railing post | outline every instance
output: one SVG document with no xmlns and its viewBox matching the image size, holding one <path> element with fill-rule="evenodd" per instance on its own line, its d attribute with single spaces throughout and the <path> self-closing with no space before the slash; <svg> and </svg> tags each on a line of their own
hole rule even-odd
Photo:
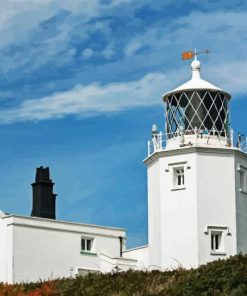
<svg viewBox="0 0 247 296">
<path fill-rule="evenodd" d="M 147 143 L 148 149 L 148 156 L 150 156 L 151 152 L 150 145 L 150 141 L 149 139 Z"/>
<path fill-rule="evenodd" d="M 242 134 L 238 133 L 237 142 L 237 148 L 241 149 L 241 144 L 242 138 L 241 140 L 241 135 Z"/>
<path fill-rule="evenodd" d="M 198 129 L 196 125 L 194 129 L 194 131 L 197 138 L 198 136 Z"/>
<path fill-rule="evenodd" d="M 232 128 L 230 132 L 231 142 L 231 147 L 235 146 L 234 145 L 233 143 L 234 139 L 234 131 Z"/>
<path fill-rule="evenodd" d="M 149 156 L 158 151 L 161 151 L 166 148 L 166 134 L 164 134 L 160 131 L 161 132 L 153 133 L 152 132 L 152 137 L 151 139 L 147 141 L 147 148 L 148 156 Z M 164 140 L 164 145 L 163 143 Z"/>
<path fill-rule="evenodd" d="M 160 130 L 159 137 L 159 148 L 161 151 L 162 147 L 162 133 Z"/>
<path fill-rule="evenodd" d="M 213 132 L 213 136 L 215 136 L 215 130 L 214 126 L 212 130 Z"/>
<path fill-rule="evenodd" d="M 182 129 L 181 128 L 180 135 L 180 144 L 183 146 L 185 142 L 184 134 L 184 130 Z"/>
<path fill-rule="evenodd" d="M 155 152 L 157 147 L 157 143 L 155 135 L 152 139 L 153 147 L 153 151 Z"/>
<path fill-rule="evenodd" d="M 198 129 L 196 125 L 194 129 L 195 137 L 195 144 L 197 144 L 198 140 Z"/>
</svg>

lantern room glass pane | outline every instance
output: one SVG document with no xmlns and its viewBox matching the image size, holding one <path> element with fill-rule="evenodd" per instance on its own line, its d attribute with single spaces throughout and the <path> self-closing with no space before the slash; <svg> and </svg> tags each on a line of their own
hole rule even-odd
<svg viewBox="0 0 247 296">
<path fill-rule="evenodd" d="M 205 90 L 197 90 L 193 91 L 186 91 L 175 93 L 169 96 L 166 103 L 166 131 L 168 135 L 168 138 L 176 137 L 182 128 L 186 134 L 194 133 L 196 129 L 211 134 L 215 133 L 220 136 L 225 136 L 228 131 L 229 120 L 228 119 L 228 97 L 223 93 Z"/>
</svg>

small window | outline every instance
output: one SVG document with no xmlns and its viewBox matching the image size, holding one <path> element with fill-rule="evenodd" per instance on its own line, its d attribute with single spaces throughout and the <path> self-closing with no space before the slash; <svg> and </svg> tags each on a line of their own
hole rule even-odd
<svg viewBox="0 0 247 296">
<path fill-rule="evenodd" d="M 247 193 L 247 170 L 241 167 L 240 170 L 240 191 Z"/>
<path fill-rule="evenodd" d="M 93 239 L 91 238 L 81 238 L 81 251 L 87 252 L 91 252 L 92 250 L 93 243 Z"/>
<path fill-rule="evenodd" d="M 221 231 L 211 231 L 211 251 L 214 253 L 220 252 L 218 253 L 224 252 L 223 236 L 223 232 Z"/>
<path fill-rule="evenodd" d="M 222 237 L 222 233 L 218 232 L 212 232 L 211 235 L 211 250 L 216 251 L 220 250 L 220 246 Z"/>
<path fill-rule="evenodd" d="M 226 250 L 225 249 L 225 244 L 226 236 L 231 236 L 231 233 L 228 226 L 215 226 L 207 225 L 204 229 L 204 233 L 207 235 L 209 235 L 208 240 L 208 251 L 209 249 L 211 255 L 217 255 L 226 256 L 227 254 Z"/>
<path fill-rule="evenodd" d="M 185 167 L 176 167 L 178 168 L 174 168 L 173 171 L 174 176 L 173 176 L 174 178 L 174 182 L 173 182 L 174 187 L 183 187 L 185 185 L 184 168 Z"/>
<path fill-rule="evenodd" d="M 76 274 L 83 276 L 85 276 L 89 274 L 95 273 L 99 273 L 99 271 L 97 270 L 88 269 L 82 268 L 78 268 L 78 273 Z"/>
</svg>

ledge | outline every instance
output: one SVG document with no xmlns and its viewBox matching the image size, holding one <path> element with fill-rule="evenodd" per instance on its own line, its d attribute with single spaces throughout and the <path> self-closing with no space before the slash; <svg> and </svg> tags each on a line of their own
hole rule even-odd
<svg viewBox="0 0 247 296">
<path fill-rule="evenodd" d="M 210 255 L 216 256 L 214 255 L 218 256 L 216 255 L 222 256 L 226 256 L 227 255 L 226 252 L 218 252 L 212 251 L 211 250 Z"/>
<path fill-rule="evenodd" d="M 184 190 L 187 188 L 184 186 L 180 186 L 182 187 L 175 187 L 171 188 L 171 191 Z"/>
<path fill-rule="evenodd" d="M 242 151 L 235 147 L 229 147 L 231 148 L 226 147 L 222 147 L 194 146 L 190 147 L 167 150 L 157 151 L 146 157 L 143 161 L 143 163 L 147 166 L 151 165 L 158 158 L 166 156 L 181 155 L 192 153 L 216 153 L 219 155 L 230 155 L 228 154 L 235 155 L 243 155 L 246 159 L 246 153 Z"/>
<path fill-rule="evenodd" d="M 97 253 L 89 252 L 85 251 L 81 251 L 80 253 L 81 255 L 92 256 L 97 256 Z"/>
<path fill-rule="evenodd" d="M 230 236 L 231 236 L 231 234 L 230 230 L 228 226 L 220 225 L 206 225 L 204 228 L 203 233 L 204 231 L 204 234 L 208 235 L 210 230 L 213 231 L 226 231 L 226 234 Z"/>
</svg>

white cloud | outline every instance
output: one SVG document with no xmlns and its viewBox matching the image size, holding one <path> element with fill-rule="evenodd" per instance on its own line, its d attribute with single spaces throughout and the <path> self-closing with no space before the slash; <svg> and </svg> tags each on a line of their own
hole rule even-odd
<svg viewBox="0 0 247 296">
<path fill-rule="evenodd" d="M 143 61 L 150 60 L 150 66 L 160 64 L 161 69 L 165 67 L 167 76 L 179 63 L 180 55 L 182 51 L 193 49 L 196 47 L 200 50 L 208 48 L 212 52 L 206 57 L 198 57 L 202 62 L 202 70 L 205 75 L 205 79 L 209 80 L 213 83 L 218 84 L 221 88 L 225 88 L 235 95 L 247 92 L 246 80 L 247 72 L 246 54 L 247 50 L 247 29 L 247 11 L 242 11 L 228 12 L 224 11 L 208 12 L 201 12 L 195 11 L 186 16 L 175 18 L 171 23 L 167 24 L 160 22 L 155 24 L 151 27 L 148 27 L 142 34 L 136 35 L 125 46 L 124 51 L 126 58 L 136 56 L 140 62 L 141 57 Z M 138 54 L 138 50 L 144 48 L 149 49 L 147 52 Z M 203 62 L 208 58 L 208 62 Z M 179 68 L 183 65 L 180 63 Z"/>
<path fill-rule="evenodd" d="M 120 7 L 125 7 L 130 13 L 150 0 L 145 0 L 141 3 L 135 0 L 123 0 L 104 2 L 100 0 L 62 0 L 0 0 L 0 49 L 5 49 L 5 52 L 1 52 L 0 58 L 2 62 L 1 72 L 5 75 L 16 69 L 21 68 L 28 72 L 32 72 L 49 63 L 55 64 L 58 59 L 60 66 L 62 63 L 66 64 L 74 58 L 70 50 L 71 44 L 76 40 L 81 43 L 86 43 L 93 33 L 99 33 L 106 42 L 110 44 L 113 38 L 109 19 L 115 15 Z M 100 48 L 98 53 L 94 50 L 96 55 L 100 55 L 110 60 L 114 53 L 113 48 L 108 47 L 104 49 Z M 59 19 L 59 15 L 65 13 L 65 19 Z M 10 48 L 11 54 L 6 54 Z M 70 53 L 65 58 L 66 53 Z M 15 49 L 13 52 L 12 45 Z M 99 20 L 99 16 L 103 21 Z M 48 28 L 46 23 L 48 20 Z"/>
<path fill-rule="evenodd" d="M 113 83 L 102 85 L 98 83 L 94 83 L 86 86 L 79 85 L 68 91 L 60 93 L 55 93 L 49 96 L 40 99 L 32 100 L 27 100 L 21 103 L 18 107 L 11 109 L 1 110 L 0 115 L 0 122 L 4 123 L 8 123 L 24 121 L 37 121 L 64 117 L 70 115 L 88 116 L 100 114 L 109 113 L 125 110 L 131 108 L 152 106 L 153 105 L 161 103 L 161 95 L 164 89 L 164 85 L 170 83 L 166 78 L 164 74 L 158 73 L 151 73 L 136 81 L 119 83 Z"/>
<path fill-rule="evenodd" d="M 69 11 L 71 15 L 76 16 L 80 15 L 81 21 L 82 23 L 86 23 L 93 18 L 106 15 L 112 15 L 111 10 L 123 5 L 125 5 L 129 10 L 134 9 L 143 5 L 151 0 L 143 0 L 142 4 L 135 0 L 115 0 L 104 4 L 101 0 L 62 0 L 7 0 L 0 0 L 0 29 L 1 35 L 0 44 L 0 48 L 26 39 L 29 32 L 36 28 L 41 22 L 53 17 L 60 11 L 64 10 Z M 95 29 L 103 30 L 107 30 L 101 22 L 96 22 L 96 26 Z"/>
<path fill-rule="evenodd" d="M 94 52 L 91 48 L 88 48 L 84 49 L 82 53 L 82 57 L 85 59 L 88 59 L 92 57 L 94 53 Z"/>
<path fill-rule="evenodd" d="M 76 49 L 74 48 L 72 48 L 68 50 L 68 55 L 70 56 L 74 56 L 76 53 Z"/>
<path fill-rule="evenodd" d="M 102 56 L 108 59 L 116 56 L 118 60 L 108 64 L 108 69 L 104 64 L 98 65 L 88 65 L 89 70 L 94 66 L 97 79 L 105 81 L 103 76 L 118 77 L 129 77 L 134 73 L 135 77 L 139 72 L 165 70 L 166 76 L 162 83 L 158 78 L 160 74 L 152 74 L 153 80 L 146 85 L 155 85 L 154 89 L 149 89 L 149 100 L 145 99 L 145 91 L 138 95 L 141 99 L 135 97 L 138 87 L 145 89 L 144 84 L 148 76 L 140 80 L 126 83 L 114 83 L 105 85 L 92 83 L 87 86 L 80 85 L 64 93 L 57 93 L 35 100 L 26 100 L 14 109 L 1 110 L 0 122 L 10 122 L 30 120 L 41 120 L 61 117 L 71 114 L 82 116 L 115 111 L 155 104 L 160 102 L 160 94 L 170 86 L 180 82 L 184 77 L 181 73 L 186 73 L 187 68 L 178 63 L 180 51 L 190 49 L 195 46 L 199 49 L 210 48 L 212 52 L 209 57 L 210 61 L 207 66 L 203 64 L 204 78 L 235 94 L 247 92 L 245 81 L 247 65 L 243 60 L 247 49 L 247 30 L 247 11 L 226 12 L 222 11 L 212 12 L 201 12 L 195 11 L 184 17 L 177 16 L 168 22 L 164 19 L 143 27 L 143 32 L 137 35 L 134 30 L 126 37 L 119 36 L 113 37 L 114 28 L 108 18 L 104 21 L 104 16 L 112 16 L 123 13 L 121 7 L 132 10 L 152 1 L 145 0 L 141 3 L 136 0 L 117 0 L 106 3 L 98 0 L 84 0 L 80 1 L 70 0 L 59 1 L 55 0 L 14 0 L 0 2 L 0 31 L 1 35 L 0 48 L 10 42 L 16 43 L 28 37 L 26 33 L 38 26 L 43 21 L 53 16 L 62 9 L 67 9 L 73 17 L 79 15 L 82 21 L 78 23 L 78 19 L 61 22 L 56 29 L 56 33 L 43 40 L 38 40 L 38 45 L 25 52 L 21 55 L 13 54 L 2 56 L 2 71 L 14 73 L 18 65 L 22 66 L 21 73 L 29 73 L 45 64 L 55 64 L 69 61 L 76 52 L 69 37 L 76 32 L 75 38 L 85 41 L 92 34 L 100 34 L 105 42 L 104 46 L 94 48 L 94 44 L 85 44 L 86 49 L 82 51 L 82 58 L 89 59 L 93 56 Z M 118 58 L 121 42 L 129 40 L 123 50 L 125 58 Z M 76 85 L 77 81 L 81 81 L 82 74 L 79 79 L 65 77 L 64 81 L 74 80 L 69 85 Z M 138 51 L 143 48 L 147 51 Z M 173 69 L 178 65 L 178 70 Z M 133 36 L 132 40 L 127 38 Z M 102 16 L 99 21 L 98 16 Z M 123 90 L 120 94 L 119 89 Z"/>
<path fill-rule="evenodd" d="M 246 81 L 247 73 L 247 61 L 236 61 L 230 62 L 230 61 L 223 64 L 217 65 L 213 65 L 207 68 L 205 72 L 206 76 L 209 77 L 212 82 L 217 83 L 220 87 L 229 92 L 233 95 L 233 100 L 235 95 L 239 95 L 246 94 L 247 92 L 247 85 Z"/>
<path fill-rule="evenodd" d="M 135 39 L 133 40 L 128 44 L 127 45 L 124 49 L 124 52 L 126 56 L 131 56 L 137 52 L 138 50 L 144 46 L 143 39 L 142 41 L 140 37 L 139 36 L 139 40 L 135 40 Z"/>
<path fill-rule="evenodd" d="M 115 52 L 114 47 L 114 45 L 112 41 L 111 43 L 107 45 L 104 49 L 101 54 L 102 54 L 103 57 L 107 59 L 111 59 L 113 56 Z"/>
<path fill-rule="evenodd" d="M 242 49 L 247 47 L 245 40 L 247 39 L 247 33 L 246 29 L 247 23 L 247 11 L 228 12 L 218 11 L 216 12 L 204 13 L 196 11 L 186 16 L 174 18 L 174 20 L 167 24 L 162 22 L 155 24 L 140 34 L 134 36 L 126 45 L 124 52 L 127 56 L 135 54 L 138 49 L 145 47 L 149 47 L 151 51 L 158 50 L 173 50 L 179 47 L 185 50 L 193 49 L 193 45 L 207 45 L 207 47 L 221 49 L 221 52 L 226 52 L 233 51 L 243 52 Z"/>
<path fill-rule="evenodd" d="M 135 81 L 125 82 L 111 83 L 103 85 L 99 83 L 92 83 L 88 85 L 76 85 L 73 89 L 63 92 L 54 93 L 43 98 L 23 101 L 20 105 L 14 108 L 4 109 L 0 110 L 0 123 L 10 123 L 30 121 L 38 121 L 61 118 L 71 115 L 75 115 L 81 118 L 91 116 L 96 116 L 102 114 L 107 114 L 134 108 L 154 106 L 158 104 L 162 104 L 161 98 L 163 93 L 169 91 L 183 81 L 190 78 L 190 68 L 182 67 L 165 74 L 159 73 L 149 73 L 140 79 Z M 243 63 L 237 62 L 235 63 L 229 63 L 222 66 L 214 65 L 209 66 L 204 73 L 202 68 L 202 78 L 209 77 L 209 81 L 217 84 L 222 88 L 231 93 L 238 94 L 247 93 L 246 79 L 247 73 L 247 62 Z"/>
</svg>

